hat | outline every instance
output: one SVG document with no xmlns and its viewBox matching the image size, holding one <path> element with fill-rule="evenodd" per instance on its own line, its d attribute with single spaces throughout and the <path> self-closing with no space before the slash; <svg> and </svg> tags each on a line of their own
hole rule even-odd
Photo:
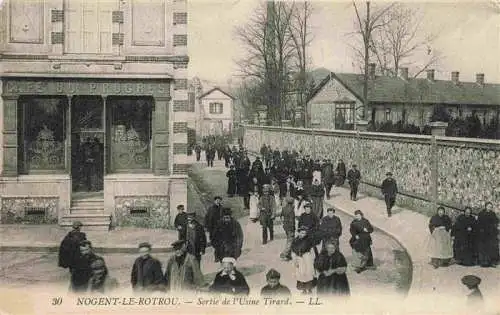
<svg viewBox="0 0 500 315">
<path fill-rule="evenodd" d="M 386 173 L 386 176 L 392 176 L 393 175 L 392 172 L 390 172 L 390 171 Z"/>
<path fill-rule="evenodd" d="M 178 204 L 176 208 L 179 210 L 179 209 L 183 209 L 184 207 L 184 205 L 183 204 L 179 204 L 179 206 Z"/>
<path fill-rule="evenodd" d="M 312 204 L 309 202 L 305 202 L 307 203 L 304 203 L 303 207 L 306 208 L 307 207 L 308 208 L 312 208 Z"/>
<path fill-rule="evenodd" d="M 81 242 L 80 240 L 79 246 L 90 246 L 91 248 L 92 244 L 89 240 L 82 240 Z"/>
<path fill-rule="evenodd" d="M 231 208 L 227 207 L 223 207 L 225 208 L 222 208 L 222 215 L 224 216 L 228 216 L 226 215 L 230 216 L 232 215 L 232 211 Z"/>
<path fill-rule="evenodd" d="M 357 210 L 353 213 L 356 215 L 358 215 L 358 214 L 362 216 L 363 216 L 363 214 L 361 210 Z"/>
<path fill-rule="evenodd" d="M 141 248 L 147 248 L 151 249 L 152 247 L 150 243 L 147 242 L 143 242 L 139 244 L 138 246 L 139 250 Z"/>
<path fill-rule="evenodd" d="M 465 285 L 469 287 L 474 287 L 478 286 L 481 282 L 481 278 L 477 277 L 479 276 L 471 275 L 467 275 L 463 277 L 462 276 L 461 282 Z"/>
<path fill-rule="evenodd" d="M 78 221 L 74 221 L 72 224 L 73 229 L 74 228 L 77 228 L 83 226 L 82 222 Z"/>
<path fill-rule="evenodd" d="M 172 246 L 174 250 L 178 250 L 182 248 L 186 242 L 183 240 L 179 240 L 175 242 L 170 245 Z"/>
<path fill-rule="evenodd" d="M 357 165 L 355 164 L 353 164 L 352 167 L 357 167 Z"/>
<path fill-rule="evenodd" d="M 267 272 L 266 277 L 267 280 L 272 279 L 280 279 L 280 273 L 274 269 L 271 269 Z"/>
<path fill-rule="evenodd" d="M 232 257 L 225 257 L 222 259 L 222 263 L 232 263 L 234 265 L 236 263 L 236 259 Z"/>
</svg>

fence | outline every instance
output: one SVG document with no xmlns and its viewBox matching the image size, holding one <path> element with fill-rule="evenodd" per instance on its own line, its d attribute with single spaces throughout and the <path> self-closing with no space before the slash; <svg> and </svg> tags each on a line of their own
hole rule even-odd
<svg viewBox="0 0 500 315">
<path fill-rule="evenodd" d="M 318 159 L 329 158 L 333 161 L 343 159 L 348 167 L 352 164 L 357 164 L 362 173 L 362 189 L 369 194 L 380 194 L 379 186 L 387 171 L 391 171 L 396 179 L 401 193 L 398 202 L 413 209 L 425 210 L 428 214 L 434 212 L 437 203 L 451 209 L 461 209 L 467 205 L 479 209 L 483 208 L 486 201 L 491 201 L 496 209 L 500 209 L 500 141 L 492 140 L 383 133 L 349 131 L 244 125 L 244 144 L 249 150 L 258 152 L 263 143 L 282 150 L 301 150 Z"/>
</svg>

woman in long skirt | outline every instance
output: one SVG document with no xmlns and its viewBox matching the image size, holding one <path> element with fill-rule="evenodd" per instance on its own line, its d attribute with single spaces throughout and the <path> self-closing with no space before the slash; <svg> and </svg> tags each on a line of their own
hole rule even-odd
<svg viewBox="0 0 500 315">
<path fill-rule="evenodd" d="M 429 224 L 430 235 L 429 244 L 429 255 L 431 259 L 431 264 L 436 268 L 448 266 L 453 256 L 453 250 L 451 236 L 450 231 L 451 233 L 452 223 L 451 218 L 445 214 L 445 210 L 442 206 L 438 207 L 437 214 L 431 217 Z"/>
<path fill-rule="evenodd" d="M 452 227 L 451 234 L 453 238 L 453 252 L 456 263 L 465 266 L 472 266 L 476 264 L 477 256 L 476 244 L 477 230 L 477 223 L 476 219 L 472 214 L 472 210 L 470 207 L 466 207 L 462 213 L 457 217 L 455 222 Z"/>
<path fill-rule="evenodd" d="M 347 266 L 347 262 L 343 254 L 339 250 L 338 241 L 334 241 L 326 243 L 325 250 L 323 250 L 315 260 L 314 266 L 318 273 L 317 294 L 344 296 L 350 295 L 350 288 L 346 274 Z"/>
<path fill-rule="evenodd" d="M 370 222 L 365 218 L 363 214 L 360 210 L 355 210 L 355 219 L 351 222 L 350 228 L 351 238 L 349 242 L 351 246 L 353 255 L 353 259 L 352 264 L 356 272 L 359 273 L 367 269 L 367 268 L 374 267 L 373 260 L 373 256 L 371 248 L 372 243 L 371 234 L 373 232 L 373 228 Z"/>
<path fill-rule="evenodd" d="M 497 215 L 494 211 L 492 202 L 487 202 L 484 210 L 481 211 L 478 216 L 478 256 L 480 267 L 494 267 L 500 262 L 499 247 L 499 232 L 498 228 L 499 224 L 499 220 Z"/>
<path fill-rule="evenodd" d="M 302 291 L 303 294 L 310 294 L 315 285 L 316 278 L 315 275 L 314 260 L 316 256 L 314 242 L 306 227 L 300 227 L 298 235 L 292 243 L 292 258 L 294 262 L 297 282 L 297 289 Z"/>
<path fill-rule="evenodd" d="M 255 189 L 250 195 L 250 200 L 249 204 L 250 204 L 249 218 L 253 223 L 257 222 L 257 221 L 259 217 L 260 211 L 258 208 L 259 198 L 259 194 L 258 189 Z"/>
</svg>

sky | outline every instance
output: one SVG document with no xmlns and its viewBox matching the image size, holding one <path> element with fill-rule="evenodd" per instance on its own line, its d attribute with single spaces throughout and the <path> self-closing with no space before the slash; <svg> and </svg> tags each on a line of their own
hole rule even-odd
<svg viewBox="0 0 500 315">
<path fill-rule="evenodd" d="M 422 17 L 422 36 L 433 33 L 437 38 L 431 47 L 443 57 L 434 68 L 436 79 L 450 79 L 451 71 L 459 71 L 461 81 L 475 81 L 475 73 L 484 73 L 486 82 L 500 82 L 500 2 L 488 1 L 475 1 L 471 2 L 444 0 L 439 2 L 433 1 L 403 1 L 405 5 L 414 9 L 418 15 Z M 237 60 L 245 56 L 245 49 L 234 36 L 234 27 L 246 24 L 259 0 L 227 0 L 223 1 L 205 0 L 188 0 L 188 46 L 190 58 L 189 73 L 190 77 L 197 76 L 203 79 L 226 84 L 231 77 L 234 81 L 238 80 Z M 335 72 L 356 72 L 359 67 L 353 63 L 353 54 L 349 46 L 353 39 L 348 35 L 354 31 L 355 16 L 352 1 L 312 0 L 314 13 L 311 19 L 313 38 L 309 51 L 312 68 L 324 67 Z M 425 57 L 417 56 L 412 61 L 416 64 L 422 63 Z M 385 4 L 378 1 L 374 1 L 373 8 Z M 358 1 L 362 8 L 364 4 Z"/>
</svg>

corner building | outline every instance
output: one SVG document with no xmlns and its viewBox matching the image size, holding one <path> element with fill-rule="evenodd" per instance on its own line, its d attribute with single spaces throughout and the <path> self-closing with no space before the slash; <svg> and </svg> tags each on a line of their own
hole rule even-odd
<svg viewBox="0 0 500 315">
<path fill-rule="evenodd" d="M 0 218 L 2 223 L 57 223 L 66 227 L 74 220 L 80 220 L 88 227 L 107 229 L 110 224 L 164 227 L 172 223 L 176 204 L 187 203 L 187 118 L 189 114 L 187 88 L 187 68 L 189 60 L 187 46 L 187 2 L 181 0 L 4 0 L 0 13 L 0 148 L 0 195 L 1 207 Z"/>
</svg>

